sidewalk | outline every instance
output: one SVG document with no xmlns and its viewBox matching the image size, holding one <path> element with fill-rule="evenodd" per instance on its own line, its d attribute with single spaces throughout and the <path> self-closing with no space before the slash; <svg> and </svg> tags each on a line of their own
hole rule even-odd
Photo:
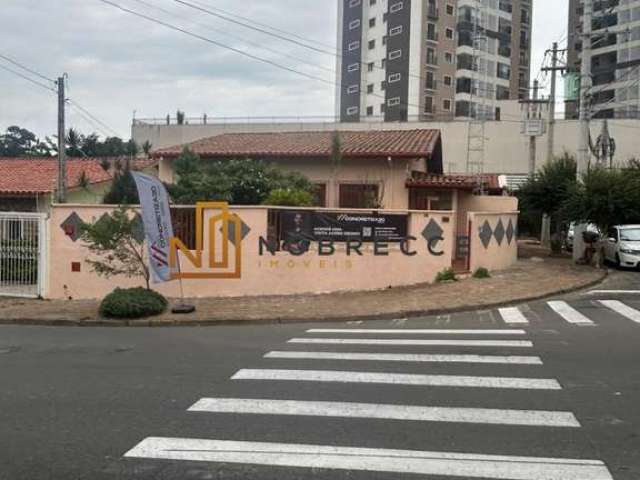
<svg viewBox="0 0 640 480">
<path fill-rule="evenodd" d="M 196 299 L 189 302 L 196 305 L 198 311 L 189 315 L 174 315 L 169 313 L 153 318 L 128 322 L 100 319 L 97 314 L 99 301 L 52 301 L 13 299 L 0 299 L 0 323 L 13 324 L 148 326 L 191 325 L 209 325 L 236 322 L 286 322 L 324 320 L 358 320 L 387 319 L 479 309 L 531 300 L 588 287 L 604 279 L 607 271 L 574 265 L 569 259 L 544 257 L 535 259 L 523 258 L 511 269 L 493 274 L 492 278 L 479 280 L 470 278 L 453 283 L 396 288 L 382 291 L 310 295 L 232 298 Z"/>
</svg>

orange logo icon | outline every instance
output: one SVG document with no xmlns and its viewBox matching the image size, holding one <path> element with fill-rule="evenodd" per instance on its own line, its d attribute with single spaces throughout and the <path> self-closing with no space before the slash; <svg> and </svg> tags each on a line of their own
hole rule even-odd
<svg viewBox="0 0 640 480">
<path fill-rule="evenodd" d="M 170 239 L 170 257 L 169 262 L 173 272 L 172 279 L 239 279 L 241 275 L 242 247 L 242 232 L 243 224 L 241 219 L 238 215 L 230 213 L 228 202 L 199 202 L 196 206 L 196 229 L 195 233 L 196 247 L 195 251 L 191 251 L 179 238 L 174 237 Z M 186 259 L 190 265 L 189 271 L 184 272 L 179 268 L 179 254 L 181 259 Z M 208 218 L 207 229 L 204 228 L 205 214 Z M 208 214 L 214 212 L 213 216 Z"/>
</svg>

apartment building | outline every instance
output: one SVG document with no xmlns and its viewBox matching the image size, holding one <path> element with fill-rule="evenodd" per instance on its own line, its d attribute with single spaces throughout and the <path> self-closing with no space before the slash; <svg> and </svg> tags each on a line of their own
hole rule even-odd
<svg viewBox="0 0 640 480">
<path fill-rule="evenodd" d="M 532 0 L 338 0 L 338 45 L 342 53 L 337 62 L 337 82 L 336 109 L 342 122 L 379 121 L 414 121 L 447 120 L 455 117 L 495 119 L 500 115 L 498 101 L 525 98 L 528 94 L 531 42 Z"/>
<path fill-rule="evenodd" d="M 639 89 L 640 77 L 640 0 L 602 0 L 593 2 L 592 41 L 592 72 L 593 86 L 591 96 L 592 115 L 596 118 L 639 118 L 640 93 Z M 581 34 L 583 30 L 583 2 L 579 0 L 570 0 L 569 9 L 569 19 L 568 64 L 573 72 L 580 72 L 583 40 Z M 566 102 L 566 118 L 578 118 L 579 102 L 573 100 Z"/>
</svg>

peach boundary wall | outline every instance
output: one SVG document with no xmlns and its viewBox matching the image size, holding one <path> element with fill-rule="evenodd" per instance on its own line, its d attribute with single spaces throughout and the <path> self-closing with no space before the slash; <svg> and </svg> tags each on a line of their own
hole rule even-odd
<svg viewBox="0 0 640 480">
<path fill-rule="evenodd" d="M 260 257 L 258 248 L 260 236 L 266 237 L 268 207 L 231 207 L 230 211 L 240 216 L 251 230 L 242 243 L 242 274 L 240 279 L 215 279 L 183 280 L 184 293 L 187 298 L 218 297 L 233 297 L 374 290 L 433 282 L 437 273 L 451 266 L 454 243 L 455 212 L 440 212 L 385 210 L 379 213 L 403 213 L 409 215 L 408 234 L 418 239 L 409 245 L 418 253 L 414 256 L 405 256 L 396 245 L 391 244 L 388 256 L 374 256 L 370 247 L 363 250 L 364 256 L 347 256 L 344 247 L 339 245 L 332 257 L 320 257 L 315 249 L 300 257 L 295 257 L 286 252 L 279 252 L 274 256 L 266 252 Z M 86 260 L 92 256 L 81 240 L 74 242 L 65 234 L 60 226 L 73 211 L 85 222 L 95 221 L 115 207 L 102 205 L 66 205 L 53 205 L 49 221 L 48 275 L 44 297 L 52 299 L 99 299 L 116 287 L 142 286 L 141 281 L 119 277 L 107 279 L 94 274 Z M 491 250 L 485 259 L 482 251 L 474 249 L 476 241 L 471 240 L 472 259 L 491 269 L 508 267 L 516 260 L 509 250 L 506 258 L 497 258 L 503 253 L 502 249 Z M 436 250 L 443 253 L 438 256 L 431 254 L 421 233 L 432 220 L 442 229 L 444 241 L 438 243 Z M 174 281 L 153 286 L 167 297 L 179 297 L 179 281 Z M 72 272 L 73 262 L 81 264 L 81 272 Z M 191 270 L 188 263 L 182 259 L 183 272 Z M 341 210 L 345 212 L 373 212 L 370 210 Z M 205 225 L 210 217 L 217 212 L 206 212 Z M 335 209 L 313 209 L 333 212 L 340 211 Z"/>
</svg>

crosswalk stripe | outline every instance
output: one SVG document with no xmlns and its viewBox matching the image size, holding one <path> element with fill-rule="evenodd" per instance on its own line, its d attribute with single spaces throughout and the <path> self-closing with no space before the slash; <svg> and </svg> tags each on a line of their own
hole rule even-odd
<svg viewBox="0 0 640 480">
<path fill-rule="evenodd" d="M 433 340 L 411 339 L 353 339 L 331 338 L 292 338 L 287 343 L 296 344 L 329 344 L 336 345 L 340 344 L 353 345 L 385 345 L 408 346 L 455 346 L 478 347 L 502 347 L 533 348 L 532 342 L 523 340 Z"/>
<path fill-rule="evenodd" d="M 325 417 L 356 418 L 438 422 L 510 425 L 548 427 L 581 427 L 573 414 L 569 412 L 471 408 L 457 408 L 340 402 L 228 398 L 203 398 L 190 407 L 188 411 L 197 412 L 275 415 L 312 416 Z"/>
<path fill-rule="evenodd" d="M 499 312 L 505 323 L 510 324 L 529 324 L 529 322 L 519 309 L 516 307 L 511 307 L 509 308 L 500 308 Z"/>
<path fill-rule="evenodd" d="M 524 480 L 613 480 L 604 462 L 592 460 L 507 456 L 407 450 L 399 450 L 317 445 L 174 438 L 148 437 L 127 453 L 124 457 L 135 458 L 209 462 L 307 468 L 368 471 L 429 475 L 437 475 L 470 478 Z"/>
<path fill-rule="evenodd" d="M 539 356 L 508 356 L 486 355 L 423 354 L 368 353 L 350 352 L 346 353 L 334 352 L 277 351 L 273 351 L 264 355 L 265 358 L 296 359 L 339 360 L 362 361 L 381 361 L 414 362 L 453 363 L 505 364 L 543 365 L 543 363 Z"/>
<path fill-rule="evenodd" d="M 608 294 L 640 294 L 640 290 L 592 290 L 586 293 L 587 295 Z"/>
<path fill-rule="evenodd" d="M 637 310 L 628 306 L 622 302 L 615 300 L 600 300 L 601 304 L 625 317 L 637 323 L 640 323 L 640 311 Z"/>
<path fill-rule="evenodd" d="M 548 306 L 569 323 L 580 325 L 594 325 L 594 322 L 572 307 L 567 303 L 563 301 L 549 301 Z"/>
<path fill-rule="evenodd" d="M 348 383 L 367 383 L 424 386 L 439 386 L 481 388 L 517 389 L 546 390 L 560 390 L 562 386 L 554 379 L 468 376 L 411 374 L 350 371 L 307 370 L 272 369 L 241 369 L 230 378 L 234 380 L 258 380 L 291 381 L 329 382 Z"/>
<path fill-rule="evenodd" d="M 504 335 L 527 335 L 527 331 L 519 329 L 496 329 L 492 330 L 470 329 L 405 329 L 400 328 L 396 329 L 308 329 L 307 333 L 315 334 L 322 333 L 338 333 L 361 334 L 397 334 L 440 335 L 493 335 L 497 336 Z"/>
</svg>

